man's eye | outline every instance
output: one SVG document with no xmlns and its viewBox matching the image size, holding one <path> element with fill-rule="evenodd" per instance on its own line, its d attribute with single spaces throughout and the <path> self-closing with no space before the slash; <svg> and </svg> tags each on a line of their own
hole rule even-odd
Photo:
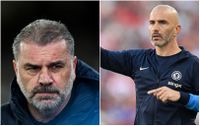
<svg viewBox="0 0 200 126">
<path fill-rule="evenodd" d="M 156 22 L 153 21 L 149 21 L 149 24 L 152 25 Z"/>
<path fill-rule="evenodd" d="M 37 70 L 39 68 L 30 67 L 28 67 L 24 69 L 28 70 Z"/>
<path fill-rule="evenodd" d="M 40 69 L 35 67 L 29 67 L 24 69 L 26 69 L 26 71 L 27 71 L 31 74 L 37 73 Z"/>
<path fill-rule="evenodd" d="M 161 21 L 158 23 L 163 24 L 167 24 L 167 22 L 165 21 Z"/>
<path fill-rule="evenodd" d="M 52 71 L 57 71 L 63 68 L 63 66 L 61 65 L 52 65 L 51 68 Z"/>
</svg>

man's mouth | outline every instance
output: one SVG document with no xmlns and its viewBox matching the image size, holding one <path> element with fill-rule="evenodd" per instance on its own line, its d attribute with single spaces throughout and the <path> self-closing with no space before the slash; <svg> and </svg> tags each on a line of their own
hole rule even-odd
<svg viewBox="0 0 200 126">
<path fill-rule="evenodd" d="M 58 94 L 58 92 L 56 91 L 40 91 L 35 93 L 36 94 L 47 95 Z"/>
<path fill-rule="evenodd" d="M 57 96 L 58 98 L 58 93 L 54 92 L 40 92 L 35 94 L 35 98 L 36 98 L 41 101 L 51 101 L 55 99 Z"/>
<path fill-rule="evenodd" d="M 52 97 L 55 97 L 59 95 L 60 95 L 60 94 L 59 90 L 54 87 L 49 87 L 45 86 L 47 87 L 44 86 L 42 87 L 37 87 L 33 89 L 31 97 L 32 99 L 34 96 L 38 97 L 43 98 L 47 97 L 45 98 L 50 97 L 48 98 Z"/>
<path fill-rule="evenodd" d="M 35 93 L 38 94 L 49 95 L 54 94 L 58 94 L 55 92 L 37 92 L 39 93 Z"/>
<path fill-rule="evenodd" d="M 49 99 L 51 97 L 55 97 L 59 95 L 60 94 L 56 91 L 37 91 L 39 92 L 35 92 L 33 96 L 39 97 L 42 98 L 40 97 L 44 98 L 48 98 Z"/>
<path fill-rule="evenodd" d="M 159 34 L 153 34 L 152 36 L 152 40 L 158 40 L 162 38 L 163 37 Z"/>
</svg>

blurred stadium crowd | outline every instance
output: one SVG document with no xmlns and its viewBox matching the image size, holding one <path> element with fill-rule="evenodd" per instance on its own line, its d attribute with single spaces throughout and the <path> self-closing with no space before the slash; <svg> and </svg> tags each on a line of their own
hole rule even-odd
<svg viewBox="0 0 200 126">
<path fill-rule="evenodd" d="M 181 32 L 178 36 L 178 40 L 179 44 L 188 50 L 195 55 L 199 56 L 199 5 L 198 1 L 155 1 L 157 2 L 149 1 L 122 1 L 101 1 L 100 9 L 101 29 L 101 39 L 100 46 L 107 49 L 112 50 L 120 50 L 134 48 L 153 48 L 151 44 L 149 39 L 148 26 L 148 20 L 151 9 L 155 6 L 159 4 L 166 4 L 172 6 L 177 9 L 179 15 L 182 28 Z M 103 69 L 101 69 L 101 124 L 133 124 L 136 112 L 135 85 L 132 79 Z"/>
</svg>

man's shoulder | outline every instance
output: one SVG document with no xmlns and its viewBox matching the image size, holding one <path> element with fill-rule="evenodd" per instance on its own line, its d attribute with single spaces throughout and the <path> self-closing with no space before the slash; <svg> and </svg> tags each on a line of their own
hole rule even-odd
<svg viewBox="0 0 200 126">
<path fill-rule="evenodd" d="M 2 105 L 1 108 L 1 114 L 6 113 L 11 111 L 10 103 L 6 103 Z"/>
<path fill-rule="evenodd" d="M 76 77 L 74 85 L 78 90 L 77 91 L 83 95 L 80 96 L 88 95 L 92 95 L 90 96 L 95 97 L 97 93 L 98 91 L 99 93 L 99 75 L 97 71 L 85 63 L 83 61 L 79 60 L 76 72 Z"/>
<path fill-rule="evenodd" d="M 199 63 L 199 58 L 195 55 L 188 51 L 184 50 L 182 56 L 188 59 L 189 61 L 189 62 L 197 64 Z"/>
<path fill-rule="evenodd" d="M 97 98 L 99 94 L 99 76 L 98 72 L 91 67 L 85 63 L 83 61 L 79 60 L 76 73 L 77 74 L 77 78 L 75 80 L 74 84 L 74 88 L 76 93 L 75 93 L 78 97 L 87 101 L 89 99 L 93 99 L 93 100 Z"/>
<path fill-rule="evenodd" d="M 84 62 L 80 60 L 78 60 L 78 62 L 76 70 L 76 77 L 79 79 L 87 79 L 93 81 L 99 81 L 99 73 L 93 68 Z"/>
<path fill-rule="evenodd" d="M 136 55 L 137 56 L 142 55 L 147 56 L 145 55 L 150 55 L 155 54 L 155 49 L 150 49 L 152 48 L 147 49 L 141 48 L 134 48 L 132 49 L 124 50 L 121 52 L 127 53 L 131 55 Z"/>
<path fill-rule="evenodd" d="M 1 123 L 2 125 L 6 124 L 4 125 L 10 124 L 14 124 L 15 123 L 14 119 L 15 121 L 14 116 L 12 113 L 14 112 L 12 112 L 10 103 L 6 103 L 2 105 L 1 108 Z"/>
<path fill-rule="evenodd" d="M 192 54 L 191 53 L 191 57 L 190 57 L 193 62 L 198 62 L 199 64 L 199 58 L 196 56 Z"/>
</svg>

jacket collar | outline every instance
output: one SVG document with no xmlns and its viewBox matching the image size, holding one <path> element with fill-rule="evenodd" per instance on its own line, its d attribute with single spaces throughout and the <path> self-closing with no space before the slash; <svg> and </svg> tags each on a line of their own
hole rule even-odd
<svg viewBox="0 0 200 126">
<path fill-rule="evenodd" d="M 98 81 L 99 80 L 99 76 L 98 72 L 82 61 L 80 60 L 78 60 L 78 62 L 76 70 L 76 74 L 77 78 L 81 78 L 94 80 Z"/>
<path fill-rule="evenodd" d="M 184 49 L 184 47 L 180 46 L 179 47 L 181 50 L 182 51 L 174 55 L 178 55 L 177 54 L 180 56 L 176 59 L 178 61 L 186 59 L 191 57 L 192 56 L 193 56 L 191 53 Z M 148 49 L 146 52 L 147 56 L 151 59 L 153 55 L 154 56 L 156 55 L 156 51 L 154 48 L 152 52 L 152 49 Z"/>
</svg>

